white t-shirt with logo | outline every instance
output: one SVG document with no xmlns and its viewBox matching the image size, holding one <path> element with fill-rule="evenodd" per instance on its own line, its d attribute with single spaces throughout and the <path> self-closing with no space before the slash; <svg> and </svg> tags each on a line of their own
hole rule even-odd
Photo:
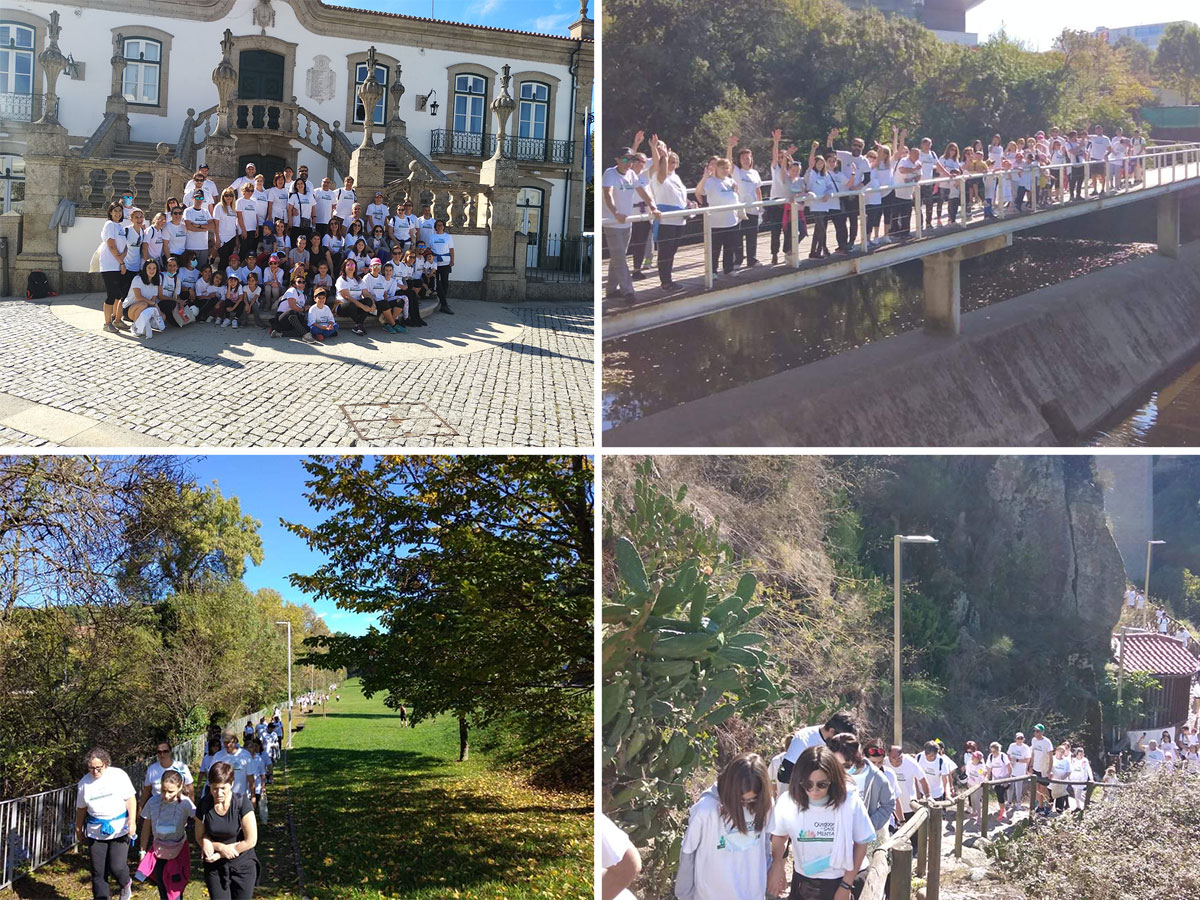
<svg viewBox="0 0 1200 900">
<path fill-rule="evenodd" d="M 808 810 L 801 810 L 788 794 L 778 799 L 775 809 L 771 829 L 772 835 L 791 838 L 794 864 L 796 872 L 815 879 L 841 879 L 846 869 L 832 869 L 830 864 L 835 834 L 835 824 L 840 812 L 829 806 L 817 806 L 810 802 Z M 849 814 L 853 843 L 867 844 L 875 839 L 876 833 L 860 794 L 856 790 L 848 792 L 843 804 L 850 804 Z"/>
<path fill-rule="evenodd" d="M 124 259 L 128 244 L 124 226 L 120 223 L 109 220 L 104 225 L 102 229 L 100 255 L 100 271 L 105 272 L 119 271 Z M 113 239 L 119 255 L 115 257 L 108 246 L 108 239 Z"/>
<path fill-rule="evenodd" d="M 735 166 L 733 172 L 733 176 L 737 189 L 739 203 L 751 203 L 757 201 L 756 192 L 761 188 L 762 179 L 757 170 L 753 168 L 745 169 Z M 759 210 L 747 210 L 747 215 L 759 215 Z"/>
<path fill-rule="evenodd" d="M 897 767 L 892 766 L 890 759 L 885 758 L 883 770 L 892 774 L 896 780 L 902 808 L 906 814 L 911 812 L 911 805 L 916 796 L 916 786 L 919 780 L 925 777 L 923 771 L 912 758 L 902 755 L 901 764 Z"/>
<path fill-rule="evenodd" d="M 209 231 L 195 231 L 187 230 L 185 244 L 185 250 L 207 250 L 209 245 Z M 194 225 L 207 228 L 212 218 L 209 212 L 203 208 L 197 209 L 193 206 L 184 210 L 183 218 Z"/>
<path fill-rule="evenodd" d="M 922 752 L 915 761 L 925 777 L 932 799 L 941 800 L 945 794 L 943 776 L 952 775 L 957 766 L 947 757 L 938 753 L 933 760 L 929 760 L 926 753 Z"/>
<path fill-rule="evenodd" d="M 770 858 L 769 821 L 760 832 L 753 829 L 753 819 L 747 814 L 747 832 L 743 834 L 720 812 L 715 786 L 704 793 L 690 809 L 687 828 L 680 852 L 695 854 L 695 892 L 692 900 L 760 900 L 765 894 Z"/>
<path fill-rule="evenodd" d="M 314 203 L 313 212 L 313 220 L 315 224 L 328 225 L 332 216 L 334 199 L 336 195 L 334 191 L 319 188 L 311 191 Z"/>
<path fill-rule="evenodd" d="M 234 793 L 245 795 L 247 791 L 247 779 L 248 769 L 252 760 L 250 753 L 245 748 L 239 747 L 232 754 L 223 749 L 212 758 L 212 764 L 223 762 L 227 763 L 234 768 Z"/>
<path fill-rule="evenodd" d="M 440 234 L 435 232 L 430 239 L 429 246 L 434 252 L 436 261 L 439 266 L 449 266 L 451 262 L 450 252 L 454 247 L 453 237 L 447 231 Z"/>
<path fill-rule="evenodd" d="M 1029 762 L 1032 758 L 1032 749 L 1027 745 L 1014 742 L 1010 744 L 1007 752 L 1012 762 L 1012 775 L 1015 777 L 1027 775 L 1029 771 L 1028 766 Z"/>
<path fill-rule="evenodd" d="M 618 864 L 633 845 L 627 835 L 605 815 L 601 814 L 599 818 L 600 864 L 602 872 Z M 637 900 L 634 894 L 626 888 L 618 894 L 614 900 Z"/>
<path fill-rule="evenodd" d="M 88 817 L 85 821 L 85 833 L 87 837 L 99 840 L 108 840 L 127 835 L 130 830 L 126 802 L 131 797 L 136 796 L 136 792 L 127 774 L 120 768 L 107 766 L 98 778 L 89 772 L 78 783 L 76 807 L 87 810 Z M 108 821 L 113 833 L 107 835 L 102 831 L 103 821 L 93 823 L 92 819 L 103 820 L 112 820 L 121 817 L 116 821 Z"/>
<path fill-rule="evenodd" d="M 1089 158 L 1093 161 L 1099 161 L 1104 159 L 1106 153 L 1111 146 L 1111 142 L 1110 138 L 1104 135 L 1092 135 L 1088 137 Z"/>
<path fill-rule="evenodd" d="M 635 203 L 639 196 L 637 192 L 638 177 L 630 167 L 622 175 L 616 167 L 611 167 L 602 174 L 602 187 L 606 189 L 613 188 L 613 202 L 616 213 L 625 216 L 633 215 Z M 628 222 L 618 222 L 605 203 L 603 226 L 612 229 L 632 229 L 632 224 Z"/>
<path fill-rule="evenodd" d="M 159 762 L 155 761 L 147 768 L 143 785 L 152 787 L 152 795 L 157 795 L 161 793 L 161 780 L 166 771 L 174 770 L 180 773 L 184 786 L 193 784 L 193 777 L 188 766 L 184 763 L 176 761 L 169 766 L 164 768 Z"/>
<path fill-rule="evenodd" d="M 784 758 L 794 764 L 798 761 L 800 756 L 806 749 L 819 746 L 825 746 L 825 742 L 821 734 L 821 726 L 815 725 L 802 728 L 795 732 L 789 744 Z"/>
<path fill-rule="evenodd" d="M 1044 776 L 1049 770 L 1054 747 L 1051 741 L 1043 736 L 1034 738 L 1030 745 L 1033 756 L 1032 766 L 1035 772 Z"/>
</svg>

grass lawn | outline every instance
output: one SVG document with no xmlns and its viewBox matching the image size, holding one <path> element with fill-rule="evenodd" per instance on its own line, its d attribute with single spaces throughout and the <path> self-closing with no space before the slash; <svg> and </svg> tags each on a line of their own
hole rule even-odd
<svg viewBox="0 0 1200 900">
<path fill-rule="evenodd" d="M 445 717 L 413 728 L 401 724 L 396 713 L 384 707 L 381 694 L 367 701 L 353 680 L 341 687 L 341 702 L 330 703 L 324 719 L 319 713 L 309 718 L 290 755 L 290 778 L 308 895 L 316 900 L 331 898 L 425 900 L 572 900 L 592 897 L 592 805 L 590 793 L 549 793 L 529 787 L 518 775 L 492 768 L 486 758 L 473 753 L 468 763 L 459 764 L 457 720 Z"/>
</svg>

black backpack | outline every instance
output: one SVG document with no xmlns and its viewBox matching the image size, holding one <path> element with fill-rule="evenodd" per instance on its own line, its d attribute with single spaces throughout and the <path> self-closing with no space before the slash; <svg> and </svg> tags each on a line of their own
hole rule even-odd
<svg viewBox="0 0 1200 900">
<path fill-rule="evenodd" d="M 26 293 L 27 299 L 41 299 L 50 296 L 57 296 L 55 292 L 50 289 L 50 284 L 46 274 L 39 270 L 30 272 L 28 276 Z"/>
</svg>

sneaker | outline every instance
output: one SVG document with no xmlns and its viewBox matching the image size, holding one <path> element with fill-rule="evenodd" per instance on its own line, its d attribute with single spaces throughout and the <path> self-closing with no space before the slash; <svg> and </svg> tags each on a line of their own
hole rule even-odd
<svg viewBox="0 0 1200 900">
<path fill-rule="evenodd" d="M 312 344 L 316 342 L 316 338 L 309 332 L 305 332 L 302 336 L 302 340 L 307 343 Z"/>
<path fill-rule="evenodd" d="M 231 319 L 225 318 L 219 322 L 221 327 L 227 327 L 230 325 Z"/>
<path fill-rule="evenodd" d="M 239 328 L 239 322 L 237 319 L 233 319 L 231 325 L 232 328 L 235 329 Z"/>
<path fill-rule="evenodd" d="M 352 329 L 353 333 L 357 335 L 365 335 L 366 333 L 364 329 L 360 325 L 355 325 Z"/>
<path fill-rule="evenodd" d="M 121 331 L 132 331 L 132 326 L 121 318 L 115 318 L 113 321 L 114 326 Z"/>
<path fill-rule="evenodd" d="M 325 336 L 323 335 L 316 335 L 315 338 L 316 341 L 323 344 L 325 340 Z"/>
<path fill-rule="evenodd" d="M 102 330 L 106 332 L 113 333 L 119 333 L 117 328 L 113 324 L 111 321 L 105 323 Z"/>
<path fill-rule="evenodd" d="M 271 338 L 277 338 L 281 336 L 281 333 L 276 331 L 273 329 L 268 329 L 268 336 Z"/>
<path fill-rule="evenodd" d="M 393 333 L 407 333 L 407 330 L 405 326 L 397 324 L 398 325 L 393 326 Z"/>
<path fill-rule="evenodd" d="M 633 280 L 641 280 L 646 277 L 645 273 L 639 270 L 632 272 L 631 276 Z"/>
<path fill-rule="evenodd" d="M 127 882 L 125 886 L 122 889 L 120 895 L 120 900 L 131 900 L 132 894 L 132 882 Z"/>
</svg>

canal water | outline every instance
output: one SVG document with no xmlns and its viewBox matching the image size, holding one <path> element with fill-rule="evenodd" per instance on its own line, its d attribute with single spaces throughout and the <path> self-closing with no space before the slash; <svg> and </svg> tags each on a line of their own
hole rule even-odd
<svg viewBox="0 0 1200 900">
<path fill-rule="evenodd" d="M 1165 385 L 1149 391 L 1138 401 L 1134 411 L 1116 419 L 1093 436 L 1091 444 L 1102 447 L 1187 447 L 1200 446 L 1200 359 L 1196 359 L 1183 371 L 1168 381 Z"/>
<path fill-rule="evenodd" d="M 864 275 L 603 343 L 604 429 L 922 326 L 922 263 L 914 261 Z M 975 310 L 1072 278 L 1154 253 L 1156 245 L 1033 237 L 1014 237 L 1013 247 L 961 263 L 962 312 Z"/>
</svg>

